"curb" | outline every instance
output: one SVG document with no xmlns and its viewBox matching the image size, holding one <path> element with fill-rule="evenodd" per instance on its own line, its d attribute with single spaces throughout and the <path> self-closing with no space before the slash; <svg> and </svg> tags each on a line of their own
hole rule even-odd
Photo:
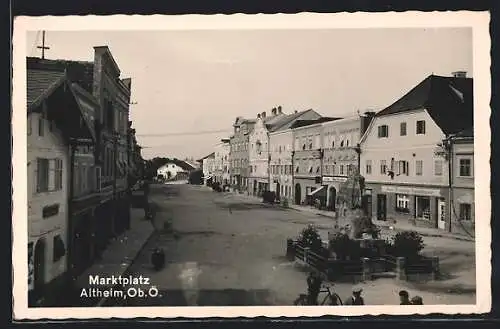
<svg viewBox="0 0 500 329">
<path fill-rule="evenodd" d="M 156 231 L 155 227 L 153 225 L 153 229 L 151 233 L 144 241 L 141 246 L 136 253 L 133 258 L 127 265 L 127 266 L 124 270 L 119 276 L 123 276 L 127 274 L 127 273 L 139 254 L 144 248 L 147 244 L 152 238 L 155 235 Z M 108 297 L 104 297 L 94 306 L 97 307 L 103 307 L 103 305 L 107 302 L 109 298 Z"/>
</svg>

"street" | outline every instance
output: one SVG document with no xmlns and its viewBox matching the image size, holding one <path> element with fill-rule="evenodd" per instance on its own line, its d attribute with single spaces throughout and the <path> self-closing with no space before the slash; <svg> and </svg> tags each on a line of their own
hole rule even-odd
<svg viewBox="0 0 500 329">
<path fill-rule="evenodd" d="M 151 200 L 156 210 L 154 224 L 157 230 L 127 271 L 127 276 L 137 277 L 141 276 L 150 278 L 150 284 L 159 290 L 159 296 L 145 298 L 109 299 L 105 305 L 124 306 L 216 306 L 292 305 L 293 300 L 301 293 L 305 293 L 308 269 L 295 262 L 285 260 L 286 238 L 297 236 L 304 226 L 319 219 L 315 215 L 263 204 L 255 199 L 229 193 L 215 193 L 205 186 L 180 185 L 151 185 Z M 399 304 L 398 291 L 404 289 L 423 297 L 426 304 L 475 304 L 475 292 L 460 288 L 460 276 L 450 275 L 450 279 L 458 280 L 455 291 L 439 290 L 439 284 L 427 289 L 425 284 L 416 285 L 399 283 L 392 279 L 379 279 L 362 284 L 366 303 L 371 305 L 382 304 Z M 456 274 L 470 275 L 474 268 L 474 243 L 452 240 L 438 242 L 439 238 L 425 238 L 426 252 L 443 256 L 441 269 L 445 273 L 448 265 Z M 166 255 L 166 266 L 157 272 L 152 268 L 150 257 L 155 247 L 163 248 Z M 335 283 L 335 289 L 342 298 L 349 297 L 353 283 Z"/>
</svg>

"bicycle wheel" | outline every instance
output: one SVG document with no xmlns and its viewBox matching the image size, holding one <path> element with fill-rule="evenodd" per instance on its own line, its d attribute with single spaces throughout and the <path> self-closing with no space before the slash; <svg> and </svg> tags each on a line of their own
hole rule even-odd
<svg viewBox="0 0 500 329">
<path fill-rule="evenodd" d="M 330 295 L 330 305 L 337 306 L 341 306 L 343 305 L 342 300 L 338 294 L 334 293 Z"/>
<path fill-rule="evenodd" d="M 307 297 L 303 295 L 301 295 L 294 301 L 294 305 L 297 306 L 306 306 L 307 304 Z"/>
</svg>

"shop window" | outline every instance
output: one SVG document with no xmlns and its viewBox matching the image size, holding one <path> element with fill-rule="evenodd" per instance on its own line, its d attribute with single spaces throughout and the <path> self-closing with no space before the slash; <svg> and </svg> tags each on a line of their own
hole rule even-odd
<svg viewBox="0 0 500 329">
<path fill-rule="evenodd" d="M 372 161 L 370 160 L 366 160 L 366 174 L 368 175 L 372 173 Z"/>
<path fill-rule="evenodd" d="M 471 204 L 465 203 L 461 203 L 460 205 L 459 212 L 460 220 L 469 221 L 471 221 L 472 217 Z"/>
<path fill-rule="evenodd" d="M 472 175 L 472 163 L 471 159 L 467 158 L 462 158 L 460 159 L 459 160 L 459 175 L 462 177 L 471 177 Z"/>
<path fill-rule="evenodd" d="M 416 218 L 426 220 L 430 220 L 430 198 L 428 197 L 421 197 L 417 196 L 416 199 Z"/>
<path fill-rule="evenodd" d="M 409 195 L 397 194 L 396 197 L 396 211 L 405 213 L 409 213 L 409 204 L 410 200 L 408 196 Z"/>
</svg>

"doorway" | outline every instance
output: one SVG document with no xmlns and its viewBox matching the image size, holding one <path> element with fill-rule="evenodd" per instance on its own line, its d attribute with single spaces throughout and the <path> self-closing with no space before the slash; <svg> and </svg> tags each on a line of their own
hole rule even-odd
<svg viewBox="0 0 500 329">
<path fill-rule="evenodd" d="M 299 183 L 298 182 L 295 186 L 295 204 L 300 205 L 301 203 L 301 187 Z"/>
<path fill-rule="evenodd" d="M 277 183 L 276 186 L 276 199 L 278 199 L 279 201 L 281 193 L 281 188 L 280 183 Z"/>
<path fill-rule="evenodd" d="M 438 208 L 437 206 L 438 212 L 438 228 L 444 230 L 446 229 L 446 217 L 445 219 L 446 213 L 446 203 L 444 199 L 440 198 L 438 200 Z"/>
<path fill-rule="evenodd" d="M 387 218 L 387 210 L 386 195 L 384 194 L 378 194 L 377 197 L 377 220 L 380 220 L 385 221 Z"/>
<path fill-rule="evenodd" d="M 336 209 L 336 190 L 333 186 L 329 188 L 328 206 L 328 209 L 332 211 L 335 211 Z"/>
<path fill-rule="evenodd" d="M 34 253 L 34 290 L 36 298 L 40 298 L 43 294 L 43 288 L 45 284 L 45 259 L 46 249 L 45 240 L 42 238 L 36 243 Z"/>
</svg>

